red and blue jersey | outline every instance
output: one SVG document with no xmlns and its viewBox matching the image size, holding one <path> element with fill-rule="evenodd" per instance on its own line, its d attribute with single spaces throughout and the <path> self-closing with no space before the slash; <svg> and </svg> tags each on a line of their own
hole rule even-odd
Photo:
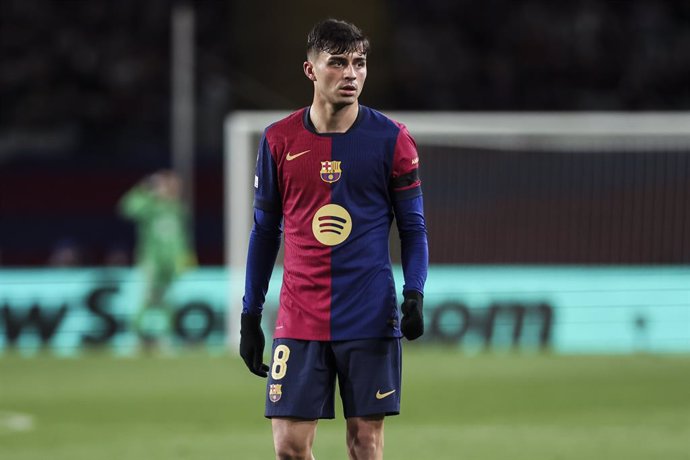
<svg viewBox="0 0 690 460">
<path fill-rule="evenodd" d="M 394 215 L 398 216 L 398 202 L 416 203 L 406 215 L 414 216 L 408 233 L 412 250 L 403 251 L 403 264 L 413 268 L 405 269 L 405 288 L 422 292 L 427 268 L 426 232 L 421 203 L 421 184 L 418 174 L 419 160 L 415 143 L 405 126 L 390 119 L 375 110 L 360 105 L 357 120 L 346 133 L 317 133 L 309 121 L 309 108 L 302 109 L 267 128 L 260 143 L 255 176 L 255 232 L 262 215 L 282 216 L 284 233 L 284 271 L 274 337 L 326 341 L 400 336 L 396 294 L 389 251 L 389 234 Z M 267 285 L 266 266 L 272 267 L 275 255 L 259 256 L 262 250 L 251 241 L 244 304 L 245 313 L 260 314 Z M 251 258 L 265 258 L 269 263 L 254 263 Z"/>
</svg>

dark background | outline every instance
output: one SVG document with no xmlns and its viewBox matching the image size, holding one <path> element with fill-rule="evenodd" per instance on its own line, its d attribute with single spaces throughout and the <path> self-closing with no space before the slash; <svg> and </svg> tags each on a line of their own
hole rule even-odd
<svg viewBox="0 0 690 460">
<path fill-rule="evenodd" d="M 201 265 L 223 264 L 222 122 L 230 111 L 242 109 L 295 109 L 311 102 L 311 87 L 302 75 L 306 34 L 315 21 L 329 16 L 355 21 L 372 39 L 369 76 L 361 102 L 382 110 L 513 111 L 677 111 L 690 109 L 690 2 L 681 0 L 577 1 L 570 2 L 493 0 L 365 1 L 331 5 L 321 2 L 200 0 L 190 3 L 196 10 L 196 95 L 197 99 L 195 203 L 195 237 Z M 170 164 L 170 13 L 174 0 L 0 0 L 0 266 L 40 266 L 48 263 L 55 248 L 71 244 L 81 249 L 81 265 L 124 263 L 109 258 L 114 253 L 129 252 L 134 244 L 132 226 L 115 215 L 115 204 L 120 195 L 144 175 Z M 688 162 L 681 154 L 674 172 L 644 186 L 651 190 L 673 190 L 673 202 L 662 221 L 669 223 L 658 234 L 640 232 L 639 241 L 672 234 L 677 248 L 640 249 L 631 235 L 615 250 L 600 251 L 596 234 L 570 252 L 553 248 L 548 257 L 538 250 L 538 236 L 529 231 L 517 239 L 528 249 L 496 252 L 504 243 L 485 240 L 474 245 L 468 235 L 484 235 L 475 225 L 441 233 L 430 215 L 430 231 L 437 232 L 436 248 L 444 248 L 446 241 L 462 241 L 451 261 L 432 247 L 432 261 L 462 263 L 679 263 L 688 257 L 677 252 L 687 250 Z M 526 183 L 515 180 L 516 194 L 531 200 L 537 220 L 548 214 Z M 563 232 L 576 216 L 557 202 L 551 209 L 561 210 L 563 229 L 555 229 L 553 247 L 566 238 Z M 443 183 L 450 168 L 432 168 L 424 178 L 429 183 Z M 627 221 L 610 218 L 611 226 L 601 230 L 613 242 Z M 601 195 L 591 194 L 577 202 L 588 209 L 601 203 Z M 475 223 L 477 214 L 466 215 L 468 198 L 453 216 Z M 546 157 L 528 159 L 551 175 Z M 615 164 L 632 177 L 657 177 Z M 471 152 L 456 161 L 472 166 L 477 161 Z M 621 185 L 614 177 L 597 183 L 606 188 Z M 608 164 L 603 157 L 582 170 Z M 520 226 L 517 221 L 507 227 L 520 236 Z M 636 182 L 624 181 L 632 197 Z M 638 168 L 657 168 L 653 159 Z M 484 216 L 487 228 L 501 228 Z"/>
</svg>

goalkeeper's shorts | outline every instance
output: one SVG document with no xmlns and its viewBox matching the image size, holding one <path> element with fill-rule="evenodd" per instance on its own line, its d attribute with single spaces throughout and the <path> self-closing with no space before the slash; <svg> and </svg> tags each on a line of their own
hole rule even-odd
<svg viewBox="0 0 690 460">
<path fill-rule="evenodd" d="M 337 377 L 345 418 L 379 415 L 398 415 L 400 410 L 401 384 L 401 346 L 399 337 L 328 342 L 275 338 L 266 391 L 266 417 L 290 417 L 306 419 L 331 419 L 335 417 L 334 404 L 335 383 Z"/>
</svg>

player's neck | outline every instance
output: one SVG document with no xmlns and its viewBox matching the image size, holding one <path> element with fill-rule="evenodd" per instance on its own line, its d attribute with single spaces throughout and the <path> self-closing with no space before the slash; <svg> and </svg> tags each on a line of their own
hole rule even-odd
<svg viewBox="0 0 690 460">
<path fill-rule="evenodd" d="M 357 103 L 337 107 L 331 104 L 319 104 L 315 100 L 310 109 L 309 117 L 315 129 L 319 133 L 343 133 L 348 131 L 355 122 L 359 112 L 359 104 Z"/>
</svg>

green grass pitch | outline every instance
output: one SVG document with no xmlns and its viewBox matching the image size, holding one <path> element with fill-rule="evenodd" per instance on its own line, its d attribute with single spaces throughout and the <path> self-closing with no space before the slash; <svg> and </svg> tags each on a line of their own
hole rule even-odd
<svg viewBox="0 0 690 460">
<path fill-rule="evenodd" d="M 402 415 L 386 420 L 385 452 L 388 459 L 566 460 L 601 459 L 611 460 L 690 459 L 690 356 L 574 356 L 495 354 L 468 356 L 455 350 L 411 345 L 405 351 Z M 273 459 L 270 423 L 262 417 L 265 382 L 247 372 L 238 357 L 195 352 L 173 357 L 116 358 L 104 353 L 73 358 L 0 356 L 0 457 L 4 460 L 78 460 Z M 314 454 L 320 460 L 345 459 L 344 422 L 340 415 L 336 420 L 319 422 Z"/>
</svg>

